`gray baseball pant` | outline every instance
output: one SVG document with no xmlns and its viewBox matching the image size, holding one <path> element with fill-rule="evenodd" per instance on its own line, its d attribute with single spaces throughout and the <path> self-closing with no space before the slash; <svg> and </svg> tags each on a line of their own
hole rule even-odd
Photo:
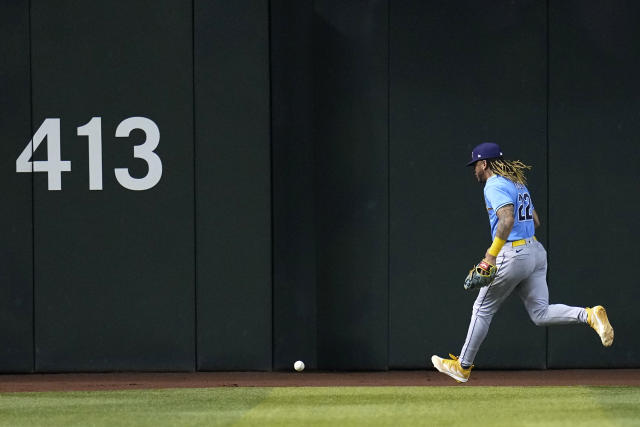
<svg viewBox="0 0 640 427">
<path fill-rule="evenodd" d="M 534 325 L 543 326 L 582 323 L 587 323 L 587 314 L 584 308 L 557 304 L 549 305 L 549 293 L 546 280 L 547 266 L 547 254 L 542 244 L 533 238 L 529 238 L 524 245 L 514 247 L 511 242 L 507 242 L 497 256 L 497 263 L 498 271 L 496 277 L 490 286 L 481 288 L 474 304 L 470 323 L 465 343 L 460 354 L 460 361 L 462 365 L 472 365 L 478 351 L 488 332 L 493 317 L 504 301 L 516 289 Z"/>
</svg>

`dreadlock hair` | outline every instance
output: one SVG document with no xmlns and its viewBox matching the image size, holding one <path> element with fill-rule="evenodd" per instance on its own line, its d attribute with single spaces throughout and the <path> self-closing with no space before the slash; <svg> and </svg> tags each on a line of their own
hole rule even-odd
<svg viewBox="0 0 640 427">
<path fill-rule="evenodd" d="M 531 169 L 531 166 L 526 165 L 518 160 L 513 161 L 500 158 L 496 158 L 487 160 L 489 166 L 493 172 L 519 184 L 526 185 L 526 180 L 525 171 Z"/>
</svg>

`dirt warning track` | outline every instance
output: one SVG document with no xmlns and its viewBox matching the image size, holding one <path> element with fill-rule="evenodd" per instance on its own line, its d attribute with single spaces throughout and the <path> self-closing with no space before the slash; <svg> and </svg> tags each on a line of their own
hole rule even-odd
<svg viewBox="0 0 640 427">
<path fill-rule="evenodd" d="M 256 387 L 383 386 L 550 386 L 597 385 L 620 386 L 627 385 L 640 386 L 640 369 L 577 369 L 573 370 L 511 371 L 474 371 L 468 383 L 460 385 L 448 377 L 433 370 L 370 372 L 214 372 L 180 373 L 95 373 L 0 375 L 0 392 L 122 390 L 133 389 L 233 387 Z"/>
</svg>

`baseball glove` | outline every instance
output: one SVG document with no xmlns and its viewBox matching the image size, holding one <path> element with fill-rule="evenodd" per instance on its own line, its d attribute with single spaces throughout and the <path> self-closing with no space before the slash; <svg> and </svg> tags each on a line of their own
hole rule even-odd
<svg viewBox="0 0 640 427">
<path fill-rule="evenodd" d="M 471 290 L 489 286 L 493 281 L 497 273 L 497 267 L 484 261 L 482 261 L 471 269 L 464 282 L 464 290 Z"/>
</svg>

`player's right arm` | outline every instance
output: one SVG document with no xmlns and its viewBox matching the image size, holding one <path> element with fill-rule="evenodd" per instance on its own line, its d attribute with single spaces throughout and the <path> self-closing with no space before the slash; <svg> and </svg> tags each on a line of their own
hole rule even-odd
<svg viewBox="0 0 640 427">
<path fill-rule="evenodd" d="M 540 225 L 540 221 L 536 211 L 535 212 L 535 208 L 533 211 L 533 214 L 534 228 L 538 228 Z"/>
<path fill-rule="evenodd" d="M 496 231 L 495 236 L 500 238 L 506 241 L 512 230 L 514 225 L 514 204 L 507 204 L 497 210 L 496 214 L 498 217 L 498 223 L 496 227 Z"/>
<path fill-rule="evenodd" d="M 507 204 L 497 210 L 496 214 L 498 217 L 498 222 L 496 228 L 494 243 L 492 245 L 486 252 L 483 261 L 487 262 L 492 265 L 496 265 L 496 258 L 498 253 L 508 238 L 514 225 L 514 204 Z"/>
</svg>

